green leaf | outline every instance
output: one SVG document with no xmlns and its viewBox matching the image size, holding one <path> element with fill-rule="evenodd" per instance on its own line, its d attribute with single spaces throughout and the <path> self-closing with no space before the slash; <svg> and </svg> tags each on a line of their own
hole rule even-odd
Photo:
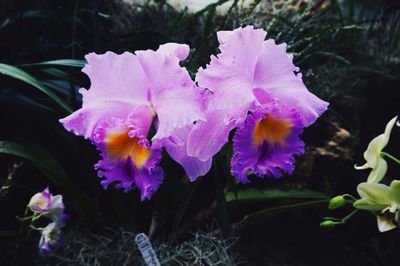
<svg viewBox="0 0 400 266">
<path fill-rule="evenodd" d="M 82 191 L 72 183 L 61 165 L 54 157 L 51 153 L 39 146 L 31 143 L 27 143 L 23 145 L 9 141 L 0 141 L 0 153 L 8 154 L 20 157 L 31 161 L 43 174 L 50 181 L 59 186 L 64 188 L 70 195 L 75 208 L 79 212 L 83 215 L 85 215 L 83 208 L 91 209 L 94 208 L 94 202 Z"/>
<path fill-rule="evenodd" d="M 69 59 L 58 59 L 60 60 L 55 60 L 47 61 L 36 63 L 28 64 L 24 64 L 23 67 L 27 67 L 44 66 L 53 66 L 72 67 L 83 68 L 86 64 L 87 63 L 85 60 Z"/>
<path fill-rule="evenodd" d="M 62 167 L 54 158 L 50 153 L 39 146 L 32 144 L 25 145 L 21 145 L 17 143 L 9 141 L 0 141 L 0 153 L 10 154 L 27 159 L 33 162 L 44 175 L 52 182 L 58 185 L 62 186 L 69 185 L 70 182 L 65 172 Z"/>
<path fill-rule="evenodd" d="M 316 206 L 318 205 L 325 204 L 330 200 L 328 199 L 320 199 L 318 200 L 308 201 L 299 203 L 284 205 L 275 207 L 267 208 L 257 212 L 255 212 L 247 216 L 241 221 L 244 226 L 248 226 L 253 224 L 260 223 L 271 217 L 283 214 L 290 211 Z"/>
<path fill-rule="evenodd" d="M 48 67 L 50 68 L 41 69 L 41 71 L 49 75 L 59 78 L 67 80 L 70 78 L 69 74 L 66 72 L 56 68 L 52 68 Z"/>
<path fill-rule="evenodd" d="M 32 76 L 28 73 L 20 69 L 10 65 L 0 63 L 0 74 L 2 74 L 22 81 L 26 83 L 31 85 L 47 95 L 67 111 L 71 114 L 73 110 L 61 99 L 49 89 Z"/>
<path fill-rule="evenodd" d="M 278 190 L 271 190 L 249 189 L 241 190 L 234 192 L 230 192 L 226 193 L 225 198 L 227 202 L 235 201 L 239 200 L 243 200 L 250 201 L 248 200 L 261 201 L 275 199 L 330 199 L 326 194 L 316 191 L 308 190 L 290 190 L 286 191 Z"/>
</svg>

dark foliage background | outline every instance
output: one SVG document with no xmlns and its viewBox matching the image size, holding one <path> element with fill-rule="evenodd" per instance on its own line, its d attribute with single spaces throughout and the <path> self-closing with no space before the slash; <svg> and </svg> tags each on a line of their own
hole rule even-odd
<svg viewBox="0 0 400 266">
<path fill-rule="evenodd" d="M 221 221 L 220 212 L 215 209 L 214 177 L 219 176 L 227 192 L 249 188 L 290 190 L 294 189 L 318 191 L 330 196 L 348 192 L 356 195 L 355 186 L 366 178 L 367 172 L 353 171 L 353 164 L 363 162 L 362 153 L 371 139 L 382 132 L 387 121 L 399 113 L 400 91 L 400 6 L 394 1 L 258 1 L 244 10 L 233 4 L 226 15 L 216 14 L 216 8 L 223 0 L 196 13 L 178 11 L 161 0 L 152 5 L 131 6 L 116 0 L 67 1 L 3 0 L 0 4 L 0 62 L 19 69 L 1 67 L 0 74 L 0 153 L 0 211 L 0 256 L 7 262 L 23 265 L 37 258 L 37 238 L 28 239 L 24 247 L 15 249 L 15 241 L 19 226 L 15 216 L 23 214 L 26 205 L 32 195 L 50 184 L 51 192 L 64 194 L 68 213 L 72 216 L 67 226 L 102 234 L 105 227 L 124 227 L 151 233 L 151 237 L 174 240 L 175 245 L 190 237 L 189 232 L 198 228 L 220 234 L 219 227 L 213 221 Z M 185 65 L 192 74 L 207 63 L 210 55 L 217 52 L 216 31 L 223 29 L 230 30 L 248 23 L 266 29 L 269 35 L 279 43 L 285 42 L 311 91 L 330 102 L 330 108 L 319 121 L 305 132 L 303 138 L 308 146 L 306 154 L 299 159 L 296 174 L 277 180 L 256 180 L 250 185 L 237 185 L 228 172 L 231 149 L 228 144 L 216 159 L 218 167 L 195 183 L 188 183 L 181 168 L 167 156 L 163 156 L 162 165 L 165 171 L 166 181 L 151 201 L 140 203 L 137 191 L 126 193 L 111 187 L 103 191 L 92 165 L 100 158 L 94 147 L 88 142 L 65 131 L 57 121 L 81 105 L 78 89 L 90 85 L 87 77 L 80 72 L 85 54 L 92 52 L 102 53 L 109 50 L 117 52 L 153 49 L 166 42 L 188 43 L 193 51 Z M 358 215 L 346 225 L 328 230 L 319 228 L 320 219 L 327 215 L 346 216 L 348 209 L 328 213 L 325 204 L 317 204 L 312 208 L 279 214 L 267 209 L 299 202 L 286 197 L 269 200 L 255 200 L 237 203 L 228 202 L 229 219 L 235 236 L 240 237 L 234 248 L 236 253 L 253 265 L 397 265 L 400 258 L 398 251 L 400 235 L 398 229 L 381 235 L 377 230 L 375 218 L 367 213 Z M 393 131 L 390 152 L 399 156 L 399 129 Z M 246 214 L 266 209 L 268 214 L 245 223 L 240 222 Z M 398 179 L 398 170 L 394 164 L 387 175 Z M 75 59 L 66 61 L 52 61 L 59 59 Z"/>
</svg>

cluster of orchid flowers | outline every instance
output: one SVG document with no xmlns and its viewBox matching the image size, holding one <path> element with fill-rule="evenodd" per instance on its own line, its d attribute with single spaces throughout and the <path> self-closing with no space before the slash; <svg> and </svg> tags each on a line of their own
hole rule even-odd
<svg viewBox="0 0 400 266">
<path fill-rule="evenodd" d="M 49 188 L 47 188 L 42 191 L 36 194 L 31 198 L 27 208 L 34 213 L 30 216 L 23 218 L 24 221 L 28 219 L 32 222 L 30 228 L 41 232 L 41 237 L 39 243 L 39 249 L 43 251 L 50 252 L 53 246 L 57 244 L 62 236 L 61 228 L 65 226 L 65 221 L 68 216 L 64 211 L 65 207 L 63 203 L 62 195 L 52 195 L 49 190 Z M 41 218 L 44 217 L 51 221 L 47 226 L 43 227 L 35 227 L 34 223 Z"/>
<path fill-rule="evenodd" d="M 180 63 L 188 57 L 190 49 L 186 44 L 169 43 L 161 45 L 156 51 L 150 50 L 119 54 L 110 52 L 100 55 L 91 53 L 86 56 L 87 64 L 82 71 L 90 77 L 91 85 L 89 89 L 80 89 L 84 101 L 81 108 L 60 121 L 67 130 L 91 140 L 101 153 L 102 158 L 95 166 L 105 188 L 113 183 L 127 191 L 137 187 L 140 191 L 142 200 L 150 199 L 163 181 L 163 171 L 159 165 L 163 148 L 177 162 L 182 166 L 191 181 L 206 174 L 210 169 L 213 157 L 229 140 L 229 133 L 236 129 L 233 139 L 233 155 L 231 161 L 231 172 L 240 182 L 247 183 L 250 175 L 279 178 L 283 173 L 290 173 L 294 170 L 295 156 L 304 153 L 304 145 L 299 136 L 304 128 L 312 124 L 327 108 L 328 104 L 307 90 L 298 69 L 293 63 L 293 56 L 287 53 L 285 44 L 278 45 L 271 39 L 265 40 L 266 31 L 248 26 L 230 31 L 217 31 L 220 54 L 211 56 L 209 65 L 199 69 L 194 80 Z"/>
<path fill-rule="evenodd" d="M 324 227 L 330 227 L 338 224 L 342 224 L 355 213 L 359 210 L 364 210 L 371 211 L 377 218 L 378 229 L 381 233 L 396 228 L 400 223 L 400 180 L 393 180 L 388 186 L 380 182 L 385 178 L 388 168 L 385 158 L 388 158 L 400 165 L 400 160 L 386 152 L 383 151 L 389 141 L 392 130 L 395 124 L 400 127 L 400 120 L 396 124 L 397 115 L 387 123 L 384 133 L 374 138 L 369 144 L 363 155 L 366 162 L 363 166 L 354 165 L 356 170 L 372 169 L 366 181 L 359 184 L 357 190 L 360 200 L 348 194 L 337 196 L 331 199 L 329 206 L 331 210 L 345 205 L 347 201 L 350 201 L 356 209 L 348 216 L 343 219 L 328 218 L 320 224 Z"/>
</svg>

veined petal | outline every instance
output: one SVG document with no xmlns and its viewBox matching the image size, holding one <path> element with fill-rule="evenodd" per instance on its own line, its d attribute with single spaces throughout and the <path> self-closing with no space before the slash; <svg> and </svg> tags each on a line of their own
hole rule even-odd
<svg viewBox="0 0 400 266">
<path fill-rule="evenodd" d="M 211 167 L 212 159 L 206 161 L 202 161 L 195 157 L 189 156 L 187 153 L 187 142 L 189 133 L 193 126 L 194 125 L 190 125 L 183 128 L 175 129 L 173 137 L 163 140 L 163 145 L 166 149 L 169 155 L 183 167 L 190 180 L 193 181 L 198 177 L 207 174 Z"/>
<path fill-rule="evenodd" d="M 174 56 L 178 58 L 181 61 L 185 60 L 188 56 L 190 51 L 190 47 L 189 46 L 185 44 L 171 43 L 168 43 L 160 45 L 156 52 L 162 54 L 170 56 Z"/>
<path fill-rule="evenodd" d="M 262 177 L 268 176 L 277 178 L 281 176 L 283 172 L 291 173 L 294 169 L 294 155 L 301 155 L 304 151 L 304 144 L 299 137 L 303 129 L 301 117 L 294 108 L 290 108 L 283 104 L 273 101 L 256 109 L 249 114 L 244 124 L 237 129 L 234 138 L 233 155 L 231 163 L 231 172 L 238 180 L 245 183 L 249 182 L 248 176 L 252 174 Z"/>
<path fill-rule="evenodd" d="M 363 182 L 358 185 L 357 190 L 361 198 L 353 204 L 355 208 L 367 210 L 372 210 L 379 211 L 383 210 L 388 207 L 392 205 L 392 196 L 390 188 L 384 184 Z"/>
<path fill-rule="evenodd" d="M 185 69 L 179 66 L 179 61 L 177 57 L 167 56 L 149 50 L 136 52 L 149 80 L 149 85 L 150 93 L 149 98 L 158 117 L 159 125 L 157 132 L 152 141 L 159 140 L 163 138 L 168 138 L 176 128 L 181 128 L 194 123 L 196 120 L 204 119 L 201 92 L 196 86 Z"/>
</svg>

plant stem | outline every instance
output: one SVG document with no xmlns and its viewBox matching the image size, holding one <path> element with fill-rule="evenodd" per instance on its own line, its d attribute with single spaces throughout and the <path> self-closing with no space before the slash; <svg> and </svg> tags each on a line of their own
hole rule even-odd
<svg viewBox="0 0 400 266">
<path fill-rule="evenodd" d="M 357 201 L 357 197 L 356 199 L 353 195 L 349 194 L 343 194 L 342 196 L 346 198 L 346 197 L 352 200 L 352 202 L 350 203 Z"/>
<path fill-rule="evenodd" d="M 198 177 L 194 182 L 189 184 L 189 186 L 190 186 L 186 192 L 183 197 L 183 204 L 181 207 L 178 211 L 174 222 L 172 227 L 171 234 L 169 241 L 169 244 L 172 245 L 175 240 L 176 236 L 177 233 L 181 224 L 182 220 L 187 208 L 188 208 L 190 201 L 197 187 L 200 182 L 201 177 Z M 187 178 L 187 176 L 184 177 Z"/>
<path fill-rule="evenodd" d="M 359 210 L 360 209 L 357 209 L 355 210 L 348 215 L 342 219 L 341 224 L 344 224 L 356 214 Z"/>
<path fill-rule="evenodd" d="M 217 162 L 218 155 L 217 155 L 213 164 L 214 164 L 215 173 L 214 174 L 214 184 L 216 196 L 216 217 L 222 232 L 223 237 L 226 238 L 230 237 L 231 233 L 230 231 L 229 220 L 228 212 L 225 199 L 225 195 L 221 181 L 221 177 L 219 173 L 220 173 L 218 169 L 218 160 Z"/>
<path fill-rule="evenodd" d="M 15 247 L 15 252 L 10 265 L 12 266 L 15 265 L 19 265 L 18 262 L 18 261 L 22 246 L 24 246 L 26 239 L 24 236 L 25 230 L 26 232 L 26 226 L 27 228 L 25 221 L 22 221 L 20 227 L 18 231 L 17 236 Z M 28 213 L 29 209 L 27 206 L 24 213 L 24 217 L 26 217 Z"/>
<path fill-rule="evenodd" d="M 395 157 L 385 152 L 381 152 L 381 154 L 385 156 L 386 157 L 387 157 L 395 162 L 400 165 L 400 159 L 398 159 Z"/>
</svg>

